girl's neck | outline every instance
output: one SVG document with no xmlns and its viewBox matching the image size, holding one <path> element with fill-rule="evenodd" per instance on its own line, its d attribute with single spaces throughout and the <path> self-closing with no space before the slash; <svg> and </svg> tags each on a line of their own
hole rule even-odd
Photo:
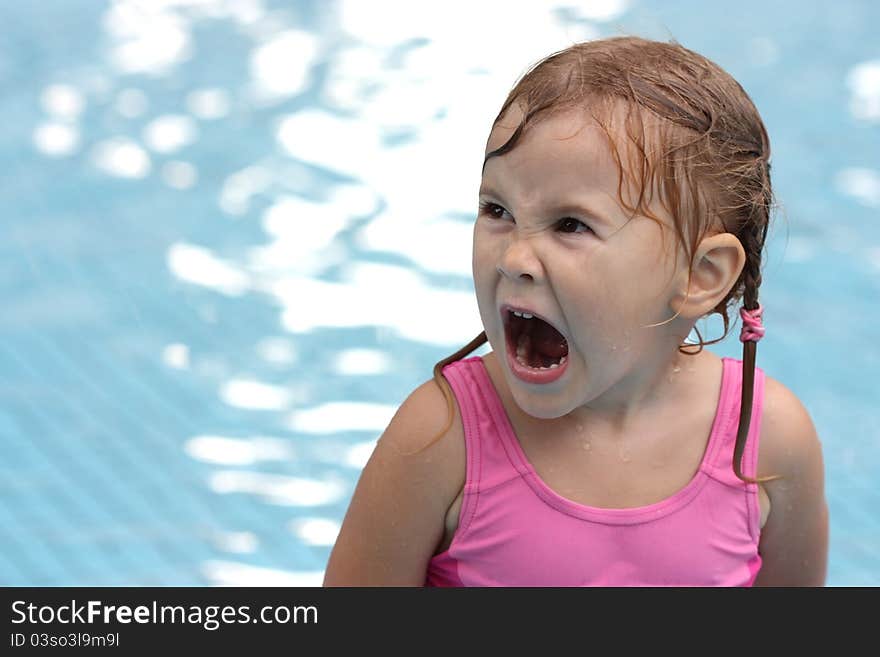
<svg viewBox="0 0 880 657">
<path fill-rule="evenodd" d="M 495 353 L 491 352 L 483 357 L 486 368 L 512 422 L 521 428 L 543 432 L 554 432 L 589 426 L 611 437 L 631 435 L 646 427 L 650 427 L 672 412 L 680 412 L 682 400 L 696 399 L 700 392 L 711 388 L 708 383 L 714 378 L 718 357 L 704 349 L 698 355 L 683 355 L 677 351 L 672 359 L 657 370 L 658 374 L 652 377 L 652 394 L 638 399 L 631 399 L 619 404 L 587 405 L 576 409 L 565 416 L 553 419 L 536 418 L 527 414 L 518 407 L 508 387 Z"/>
</svg>

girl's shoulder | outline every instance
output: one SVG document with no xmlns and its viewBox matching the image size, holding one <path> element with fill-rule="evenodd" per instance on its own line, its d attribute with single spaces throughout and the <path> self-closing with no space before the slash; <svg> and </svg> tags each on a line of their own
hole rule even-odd
<svg viewBox="0 0 880 657">
<path fill-rule="evenodd" d="M 464 484 L 466 454 L 463 425 L 457 401 L 451 390 L 445 391 L 434 379 L 430 379 L 415 388 L 400 406 L 377 444 L 376 451 L 397 463 L 399 468 L 407 473 L 410 484 L 416 480 L 432 491 L 435 500 L 441 501 L 449 497 L 449 504 Z"/>
<path fill-rule="evenodd" d="M 450 460 L 455 461 L 459 455 L 464 462 L 464 430 L 457 401 L 451 390 L 445 391 L 433 378 L 417 386 L 401 404 L 381 438 L 388 446 L 413 458 L 425 457 L 430 461 L 436 463 L 439 457 L 441 463 Z"/>
<path fill-rule="evenodd" d="M 797 395 L 781 382 L 765 374 L 763 410 L 761 425 L 761 439 L 759 443 L 758 468 L 758 476 L 767 476 L 778 474 L 784 477 L 803 477 L 809 472 L 817 473 L 821 468 L 822 457 L 820 440 L 809 413 Z"/>
<path fill-rule="evenodd" d="M 809 413 L 795 393 L 779 381 L 766 376 L 765 389 L 758 457 L 758 477 L 774 476 L 778 478 L 760 484 L 770 498 L 770 514 L 762 529 L 759 548 L 764 563 L 754 584 L 764 586 L 822 586 L 826 576 L 829 533 L 829 515 L 825 492 L 825 475 L 821 442 Z"/>
<path fill-rule="evenodd" d="M 759 477 L 781 474 L 796 475 L 798 471 L 811 465 L 815 467 L 817 458 L 821 462 L 821 445 L 814 425 L 808 411 L 797 395 L 780 381 L 770 376 L 764 370 L 764 385 L 761 418 L 757 473 Z M 717 363 L 717 370 L 721 370 L 721 358 L 711 353 L 713 365 Z M 736 364 L 737 368 L 742 367 L 742 361 L 734 358 L 727 358 Z M 737 390 L 737 402 L 741 399 Z"/>
<path fill-rule="evenodd" d="M 425 578 L 425 565 L 443 537 L 447 510 L 463 485 L 465 460 L 461 423 L 453 400 L 454 417 L 450 429 L 442 434 L 447 422 L 447 401 L 439 385 L 431 380 L 417 387 L 401 405 L 380 438 L 362 471 L 327 566 L 324 582 L 325 586 L 421 586 Z"/>
</svg>

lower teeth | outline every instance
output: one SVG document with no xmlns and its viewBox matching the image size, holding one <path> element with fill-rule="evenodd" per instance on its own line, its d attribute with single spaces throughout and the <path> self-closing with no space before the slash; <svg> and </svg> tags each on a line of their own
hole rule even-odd
<svg viewBox="0 0 880 657">
<path fill-rule="evenodd" d="M 535 367 L 530 365 L 524 360 L 523 355 L 518 352 L 516 356 L 516 360 L 522 365 L 531 369 L 542 370 L 549 370 L 558 368 L 566 362 L 566 358 L 567 357 L 563 356 L 558 363 L 554 363 L 549 366 L 544 367 L 544 366 Z"/>
<path fill-rule="evenodd" d="M 516 360 L 522 365 L 531 369 L 544 370 L 556 369 L 566 362 L 566 356 L 562 356 L 558 363 L 554 363 L 546 367 L 542 366 L 535 367 L 528 364 L 525 360 L 526 350 L 527 352 L 526 343 L 530 341 L 525 334 L 521 334 L 519 338 L 516 353 Z"/>
</svg>

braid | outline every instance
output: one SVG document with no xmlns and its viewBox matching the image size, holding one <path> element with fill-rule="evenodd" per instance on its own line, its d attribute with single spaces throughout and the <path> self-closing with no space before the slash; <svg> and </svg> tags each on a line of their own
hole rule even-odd
<svg viewBox="0 0 880 657">
<path fill-rule="evenodd" d="M 761 255 L 767 234 L 769 212 L 772 199 L 769 181 L 769 164 L 761 157 L 763 186 L 758 199 L 753 205 L 751 215 L 747 224 L 739 235 L 746 254 L 746 262 L 742 273 L 743 289 L 743 307 L 747 312 L 759 309 L 758 294 L 762 280 L 761 269 Z M 743 340 L 743 355 L 742 392 L 740 417 L 733 458 L 733 469 L 737 477 L 744 482 L 757 483 L 777 479 L 778 476 L 763 477 L 755 479 L 742 474 L 742 458 L 746 443 L 752 413 L 757 340 Z"/>
</svg>

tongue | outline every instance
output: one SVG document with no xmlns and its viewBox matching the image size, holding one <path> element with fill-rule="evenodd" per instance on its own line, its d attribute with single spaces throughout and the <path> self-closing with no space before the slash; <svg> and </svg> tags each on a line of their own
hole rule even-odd
<svg viewBox="0 0 880 657">
<path fill-rule="evenodd" d="M 564 338 L 557 330 L 547 323 L 535 317 L 531 322 L 532 328 L 530 332 L 530 337 L 532 348 L 538 353 L 549 358 L 557 360 L 566 355 L 568 351 L 568 347 Z"/>
</svg>

